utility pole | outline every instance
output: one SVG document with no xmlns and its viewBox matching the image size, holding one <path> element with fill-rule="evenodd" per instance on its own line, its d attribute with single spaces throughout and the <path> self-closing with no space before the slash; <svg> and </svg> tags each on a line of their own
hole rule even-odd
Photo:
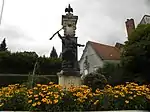
<svg viewBox="0 0 150 112">
<path fill-rule="evenodd" d="M 2 5 L 0 17 L 0 26 L 1 24 L 2 18 L 4 6 L 4 0 L 3 0 Z"/>
</svg>

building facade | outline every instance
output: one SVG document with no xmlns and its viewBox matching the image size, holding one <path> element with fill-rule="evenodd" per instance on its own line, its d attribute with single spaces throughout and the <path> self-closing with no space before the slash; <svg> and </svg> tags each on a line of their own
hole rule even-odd
<svg viewBox="0 0 150 112">
<path fill-rule="evenodd" d="M 100 67 L 103 67 L 104 63 L 106 62 L 119 63 L 120 61 L 120 49 L 114 46 L 111 46 L 102 44 L 95 42 L 88 41 L 86 44 L 86 46 L 84 50 L 83 49 L 83 53 L 79 61 L 80 71 L 80 72 L 82 75 L 86 75 L 86 74 L 94 72 L 94 71 Z"/>
</svg>

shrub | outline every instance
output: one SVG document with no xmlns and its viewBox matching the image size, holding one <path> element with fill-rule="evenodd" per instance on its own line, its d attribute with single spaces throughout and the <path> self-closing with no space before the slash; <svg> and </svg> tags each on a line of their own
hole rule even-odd
<svg viewBox="0 0 150 112">
<path fill-rule="evenodd" d="M 9 111 L 14 110 L 19 110 L 17 111 L 22 110 L 29 110 L 26 108 L 27 102 L 27 97 L 26 97 L 27 95 L 25 91 L 27 91 L 27 89 L 28 88 L 24 87 L 24 85 L 14 84 L 16 85 L 8 85 L 8 87 L 2 87 L 0 90 L 0 110 L 5 110 Z"/>
<path fill-rule="evenodd" d="M 83 80 L 83 84 L 88 86 L 92 88 L 93 92 L 94 91 L 98 88 L 103 89 L 107 83 L 107 80 L 104 75 L 102 75 L 99 73 L 91 73 L 86 76 L 85 77 Z"/>
</svg>

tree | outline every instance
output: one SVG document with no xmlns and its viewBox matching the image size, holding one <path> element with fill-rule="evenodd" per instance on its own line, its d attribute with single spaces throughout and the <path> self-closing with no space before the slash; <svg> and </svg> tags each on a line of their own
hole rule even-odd
<svg viewBox="0 0 150 112">
<path fill-rule="evenodd" d="M 58 58 L 58 56 L 55 48 L 53 47 L 51 52 L 50 55 L 51 58 Z"/>
<path fill-rule="evenodd" d="M 59 71 L 60 73 L 61 67 L 62 60 L 58 58 L 52 58 L 42 57 L 38 57 L 38 55 L 34 52 L 30 52 L 24 51 L 26 52 L 20 52 L 12 53 L 8 51 L 4 51 L 6 52 L 0 52 L 0 73 L 4 73 L 19 74 L 26 74 L 33 73 L 34 67 L 35 67 L 35 63 L 38 63 L 38 67 L 36 69 L 35 73 L 41 75 L 56 75 Z"/>
<path fill-rule="evenodd" d="M 105 76 L 108 82 L 108 84 L 115 85 L 120 84 L 124 82 L 123 79 L 122 75 L 123 77 L 123 71 L 121 65 L 120 67 L 120 63 L 111 63 L 107 62 L 105 63 L 104 63 L 103 67 L 97 69 L 96 72 L 96 73 L 101 74 Z"/>
<path fill-rule="evenodd" d="M 7 50 L 6 43 L 6 42 L 5 37 L 0 45 L 0 51 L 6 51 Z"/>
<path fill-rule="evenodd" d="M 125 47 L 124 45 L 123 51 L 121 57 L 121 65 L 123 66 L 124 70 L 125 71 L 129 73 L 130 74 L 126 74 L 126 78 L 131 81 L 135 81 L 143 83 L 147 83 L 150 82 L 150 73 L 149 75 L 150 69 L 149 71 L 150 65 L 150 24 L 145 24 L 147 25 L 138 25 L 138 26 L 135 30 L 129 37 L 128 41 L 125 42 Z"/>
</svg>

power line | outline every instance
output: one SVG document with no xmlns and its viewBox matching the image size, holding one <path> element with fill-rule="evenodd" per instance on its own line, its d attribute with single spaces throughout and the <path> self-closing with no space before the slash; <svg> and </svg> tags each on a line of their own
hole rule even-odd
<svg viewBox="0 0 150 112">
<path fill-rule="evenodd" d="M 3 0 L 2 5 L 0 17 L 0 26 L 1 24 L 2 17 L 4 6 L 4 0 Z"/>
</svg>

